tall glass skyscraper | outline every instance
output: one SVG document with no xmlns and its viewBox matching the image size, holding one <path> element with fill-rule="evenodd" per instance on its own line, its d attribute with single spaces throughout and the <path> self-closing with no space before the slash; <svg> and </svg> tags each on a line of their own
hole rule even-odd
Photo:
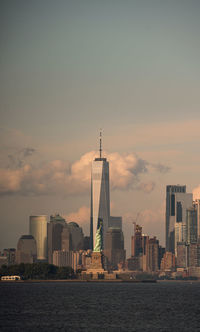
<svg viewBox="0 0 200 332">
<path fill-rule="evenodd" d="M 177 252 L 177 242 L 186 241 L 187 237 L 186 220 L 186 209 L 192 207 L 192 201 L 193 197 L 191 193 L 186 193 L 186 186 L 174 185 L 168 185 L 166 188 L 166 250 L 176 254 Z"/>
<path fill-rule="evenodd" d="M 109 164 L 106 159 L 107 158 L 102 158 L 101 139 L 101 132 L 100 134 L 100 148 L 99 150 L 100 154 L 99 158 L 95 158 L 95 159 L 92 163 L 91 186 L 91 218 L 90 229 L 91 249 L 93 249 L 95 245 L 95 240 L 96 232 L 99 227 L 101 220 L 103 224 L 103 249 L 104 247 L 105 239 L 107 230 L 109 226 L 110 212 L 110 201 L 109 178 Z"/>
<path fill-rule="evenodd" d="M 29 226 L 30 234 L 31 235 L 33 236 L 36 241 L 37 249 L 37 259 L 40 260 L 46 260 L 47 258 L 47 216 L 45 215 L 40 215 L 36 216 L 30 216 Z"/>
</svg>

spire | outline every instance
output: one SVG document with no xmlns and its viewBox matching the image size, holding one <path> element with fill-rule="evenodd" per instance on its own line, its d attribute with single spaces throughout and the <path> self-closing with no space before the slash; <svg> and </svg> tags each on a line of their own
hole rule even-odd
<svg viewBox="0 0 200 332">
<path fill-rule="evenodd" d="M 99 146 L 100 159 L 102 158 L 102 129 L 100 129 L 100 134 L 99 138 L 100 148 Z"/>
</svg>

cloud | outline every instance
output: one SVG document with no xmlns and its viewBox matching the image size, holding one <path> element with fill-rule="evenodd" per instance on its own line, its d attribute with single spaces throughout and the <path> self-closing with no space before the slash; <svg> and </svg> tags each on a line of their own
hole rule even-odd
<svg viewBox="0 0 200 332">
<path fill-rule="evenodd" d="M 31 147 L 25 147 L 27 148 L 19 149 L 15 149 L 14 152 L 11 153 L 7 155 L 7 168 L 15 169 L 17 168 L 21 168 L 25 163 L 27 159 L 31 157 L 35 152 L 36 154 L 36 149 L 35 149 Z"/>
<path fill-rule="evenodd" d="M 9 155 L 7 168 L 4 167 L 0 168 L 0 194 L 2 194 L 41 195 L 55 194 L 62 195 L 74 195 L 78 194 L 89 193 L 90 189 L 91 175 L 91 163 L 97 155 L 96 151 L 91 151 L 85 154 L 78 160 L 73 163 L 69 163 L 68 161 L 56 160 L 46 162 L 41 165 L 34 165 L 29 160 L 36 152 L 35 148 L 27 147 L 11 155 Z M 155 183 L 150 181 L 146 183 L 141 182 L 141 175 L 150 172 L 151 165 L 146 161 L 140 158 L 134 153 L 125 154 L 113 153 L 105 153 L 110 165 L 110 181 L 111 189 L 125 190 L 129 189 L 142 190 L 147 193 L 149 193 L 155 188 Z"/>
<path fill-rule="evenodd" d="M 143 192 L 148 193 L 152 192 L 154 189 L 156 184 L 154 183 L 156 182 L 149 181 L 151 182 L 144 183 L 140 183 L 140 184 L 137 188 L 138 190 L 142 190 Z"/>
<path fill-rule="evenodd" d="M 193 199 L 196 200 L 196 199 L 200 199 L 200 185 L 197 186 L 197 187 L 193 189 Z"/>
<path fill-rule="evenodd" d="M 157 171 L 163 174 L 167 173 L 169 172 L 171 168 L 165 165 L 159 163 L 157 164 L 151 164 L 152 167 Z"/>
</svg>

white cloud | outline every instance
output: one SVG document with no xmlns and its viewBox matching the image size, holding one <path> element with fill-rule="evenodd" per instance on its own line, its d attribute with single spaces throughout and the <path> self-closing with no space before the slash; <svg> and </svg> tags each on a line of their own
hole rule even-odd
<svg viewBox="0 0 200 332">
<path fill-rule="evenodd" d="M 70 195 L 86 193 L 89 193 L 90 189 L 91 173 L 91 164 L 97 154 L 95 151 L 93 151 L 86 153 L 78 160 L 71 164 L 67 161 L 59 160 L 55 160 L 35 166 L 30 162 L 30 158 L 36 151 L 32 148 L 21 149 L 19 152 L 9 156 L 9 161 L 7 169 L 5 166 L 0 169 L 0 194 L 18 194 L 25 195 L 29 194 L 42 195 L 47 194 Z M 146 161 L 140 158 L 134 153 L 125 154 L 113 153 L 105 153 L 110 165 L 110 181 L 111 189 L 116 189 L 125 190 L 129 188 L 138 190 L 142 190 L 147 193 L 151 192 L 155 188 L 155 183 L 150 181 L 146 183 L 141 182 L 141 177 L 143 173 L 146 173 L 154 167 Z"/>
</svg>

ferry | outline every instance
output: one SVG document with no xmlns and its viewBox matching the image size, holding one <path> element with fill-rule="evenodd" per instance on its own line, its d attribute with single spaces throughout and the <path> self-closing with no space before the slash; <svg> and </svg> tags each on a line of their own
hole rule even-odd
<svg viewBox="0 0 200 332">
<path fill-rule="evenodd" d="M 21 280 L 21 277 L 18 275 L 13 275 L 9 276 L 2 276 L 1 279 L 3 281 L 12 281 Z"/>
</svg>

